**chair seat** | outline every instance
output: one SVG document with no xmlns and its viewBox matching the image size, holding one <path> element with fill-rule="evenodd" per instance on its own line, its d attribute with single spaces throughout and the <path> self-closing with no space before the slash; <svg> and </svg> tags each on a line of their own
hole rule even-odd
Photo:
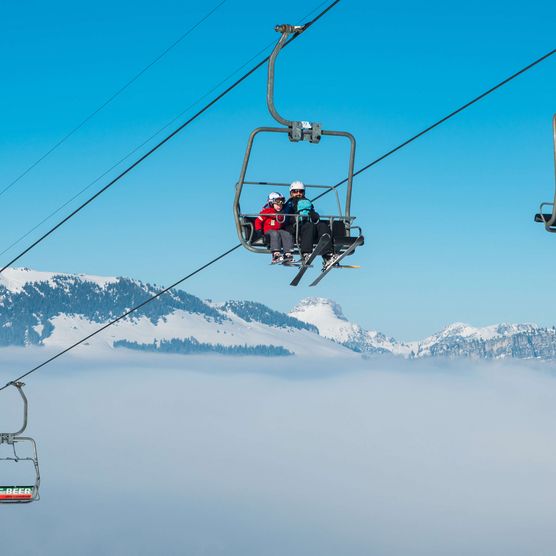
<svg viewBox="0 0 556 556">
<path fill-rule="evenodd" d="M 537 213 L 536 215 L 535 213 L 534 221 L 539 223 L 543 223 L 547 222 L 552 218 L 552 214 L 548 214 L 544 213 L 543 214 Z"/>
<path fill-rule="evenodd" d="M 336 238 L 334 240 L 334 245 L 337 247 L 348 247 L 352 245 L 358 238 L 358 236 L 353 237 L 349 237 L 345 236 L 346 237 Z M 364 239 L 361 244 L 362 246 L 364 243 Z"/>
</svg>

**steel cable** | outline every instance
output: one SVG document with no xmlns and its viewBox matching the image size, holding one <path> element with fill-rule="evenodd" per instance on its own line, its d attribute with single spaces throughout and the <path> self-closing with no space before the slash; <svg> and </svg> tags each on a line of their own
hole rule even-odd
<svg viewBox="0 0 556 556">
<path fill-rule="evenodd" d="M 276 41 L 272 41 L 261 49 L 244 63 L 220 81 L 209 90 L 156 131 L 121 158 L 96 178 L 52 211 L 39 222 L 5 247 L 0 253 L 0 257 L 5 254 L 66 207 L 88 190 L 103 178 L 163 132 L 203 100 L 228 81 L 261 54 L 274 45 Z M 301 18 L 301 22 L 307 19 L 323 5 L 327 3 L 327 1 L 321 3 Z"/>
<path fill-rule="evenodd" d="M 55 151 L 94 117 L 114 100 L 168 53 L 180 43 L 224 4 L 227 0 L 223 0 L 213 8 L 203 17 L 192 26 L 170 45 L 114 93 L 98 107 L 94 110 L 77 125 L 72 129 L 47 151 L 28 167 L 11 182 L 0 191 L 0 197 L 9 190 L 51 154 Z"/>
<path fill-rule="evenodd" d="M 56 230 L 69 220 L 115 184 L 137 166 L 194 121 L 252 74 L 269 60 L 270 56 L 267 56 L 202 108 L 133 163 L 98 191 L 41 236 L 0 269 L 0 274 L 52 234 Z M 330 4 L 314 18 L 304 26 L 302 31 L 292 36 L 289 40 L 285 42 L 282 48 L 284 48 L 300 36 L 331 9 L 341 0 L 335 0 Z"/>
<path fill-rule="evenodd" d="M 205 264 L 186 276 L 175 282 L 136 306 L 130 309 L 93 332 L 24 373 L 20 376 L 1 387 L 0 391 L 30 375 L 83 343 L 146 305 L 184 282 L 241 247 L 241 242 Z M 267 62 L 268 56 L 263 62 L 258 64 L 223 93 L 209 104 L 205 109 L 212 105 L 228 91 L 256 70 L 261 64 Z M 336 0 L 307 24 L 304 27 L 303 32 L 318 20 L 341 0 Z M 183 124 L 155 148 L 156 149 L 187 124 Z M 300 33 L 295 35 L 283 45 L 285 46 L 296 38 Z"/>
<path fill-rule="evenodd" d="M 175 282 L 171 285 L 163 289 L 138 305 L 130 309 L 88 335 L 41 363 L 34 367 L 17 378 L 5 384 L 0 391 L 28 376 L 91 338 L 150 303 L 169 291 L 213 264 L 230 254 L 242 245 L 238 244 L 197 269 L 186 276 Z"/>
<path fill-rule="evenodd" d="M 81 344 L 114 324 L 118 322 L 180 284 L 189 278 L 197 274 L 211 265 L 227 256 L 239 248 L 242 244 L 238 244 L 178 281 L 123 314 L 67 348 L 34 367 L 17 378 L 5 384 L 0 391 L 6 388 L 12 384 L 28 376 Z M 490 89 L 425 129 L 360 169 L 353 175 L 355 177 L 404 147 L 470 106 L 526 71 L 554 54 L 556 50 L 551 51 Z M 347 181 L 347 179 L 339 183 L 333 187 L 338 187 Z M 329 10 L 337 2 L 329 6 Z M 322 194 L 314 199 L 322 198 Z"/>
<path fill-rule="evenodd" d="M 400 144 L 355 172 L 352 177 L 355 177 L 393 154 L 440 125 L 471 106 L 484 98 L 511 81 L 550 57 L 556 53 L 555 48 L 534 61 L 481 94 L 450 113 L 431 125 Z M 313 201 L 317 200 L 347 182 L 347 178 L 339 182 L 330 189 L 314 198 Z"/>
</svg>

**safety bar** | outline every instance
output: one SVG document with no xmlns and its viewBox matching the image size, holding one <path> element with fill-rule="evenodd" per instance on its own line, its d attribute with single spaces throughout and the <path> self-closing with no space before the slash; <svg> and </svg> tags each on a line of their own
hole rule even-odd
<svg viewBox="0 0 556 556">
<path fill-rule="evenodd" d="M 284 186 L 289 187 L 292 182 L 279 182 L 257 181 L 244 181 L 243 184 L 254 185 L 277 186 Z M 315 188 L 334 189 L 334 186 L 326 185 L 318 184 L 320 185 L 314 184 L 307 184 L 303 183 L 306 188 Z"/>
<path fill-rule="evenodd" d="M 349 217 L 341 215 L 319 215 L 320 220 L 334 220 L 341 221 L 352 222 L 357 218 L 354 216 Z M 296 213 L 292 214 L 279 212 L 278 215 L 281 216 L 293 217 L 297 220 L 303 219 L 308 217 Z M 260 216 L 260 213 L 241 213 L 240 217 L 256 218 L 256 217 Z"/>
<path fill-rule="evenodd" d="M 305 188 L 322 189 L 332 191 L 335 195 L 336 202 L 338 207 L 339 214 L 341 215 L 342 211 L 341 204 L 338 192 L 338 189 L 333 186 L 326 185 L 304 184 Z M 250 181 L 249 181 L 244 181 L 243 184 L 246 185 L 264 186 L 271 187 L 289 187 L 291 183 L 277 182 Z"/>
</svg>

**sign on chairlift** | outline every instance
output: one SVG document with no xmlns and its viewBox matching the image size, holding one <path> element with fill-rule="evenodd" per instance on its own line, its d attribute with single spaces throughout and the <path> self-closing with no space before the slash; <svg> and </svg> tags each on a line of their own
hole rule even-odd
<svg viewBox="0 0 556 556">
<path fill-rule="evenodd" d="M 8 482 L 10 479 L 6 477 L 5 473 L 11 473 L 18 468 L 22 472 L 30 463 L 34 478 L 34 485 L 22 484 L 21 480 L 13 476 L 14 482 L 10 485 L 0 485 L 0 503 L 20 503 L 31 502 L 39 499 L 40 475 L 36 444 L 34 440 L 30 437 L 21 436 L 27 427 L 28 415 L 28 401 L 22 389 L 24 385 L 21 381 L 9 383 L 17 389 L 23 402 L 23 423 L 19 431 L 6 433 L 0 431 L 0 447 L 4 446 L 8 447 L 8 455 L 0 454 L 0 480 Z M 27 446 L 27 453 L 22 453 L 17 449 L 22 446 Z"/>
<path fill-rule="evenodd" d="M 35 486 L 0 486 L 0 501 L 32 501 L 35 497 Z"/>
</svg>

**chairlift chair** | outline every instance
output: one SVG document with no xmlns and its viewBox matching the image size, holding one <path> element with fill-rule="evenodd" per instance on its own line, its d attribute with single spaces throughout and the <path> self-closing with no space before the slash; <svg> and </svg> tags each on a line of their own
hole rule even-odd
<svg viewBox="0 0 556 556">
<path fill-rule="evenodd" d="M 553 202 L 545 202 L 541 203 L 539 211 L 534 218 L 535 222 L 543 223 L 547 232 L 556 233 L 556 189 Z M 556 115 L 555 113 L 552 120 L 553 134 L 554 153 L 555 175 L 556 178 Z M 544 207 L 551 207 L 551 213 L 544 213 Z"/>
<path fill-rule="evenodd" d="M 13 382 L 10 384 L 17 389 L 23 401 L 23 425 L 17 432 L 11 433 L 0 433 L 0 447 L 4 444 L 9 446 L 13 455 L 5 457 L 0 457 L 0 503 L 28 503 L 39 499 L 40 474 L 38 460 L 36 443 L 32 438 L 28 437 L 20 436 L 26 429 L 28 420 L 28 401 L 22 389 L 25 384 L 21 382 Z M 12 465 L 21 463 L 22 462 L 31 462 L 34 470 L 34 479 L 32 484 L 20 485 L 6 485 L 2 486 L 2 475 L 7 465 Z M 18 447 L 24 447 L 25 445 L 29 451 L 29 455 L 19 455 L 23 452 L 18 451 Z"/>
<path fill-rule="evenodd" d="M 242 213 L 240 200 L 244 186 L 262 186 L 276 188 L 288 188 L 290 184 L 273 181 L 247 181 L 246 176 L 254 141 L 257 136 L 264 133 L 287 134 L 288 139 L 294 143 L 305 141 L 317 145 L 323 137 L 338 137 L 347 139 L 350 144 L 345 200 L 343 212 L 337 188 L 331 185 L 313 184 L 305 184 L 305 188 L 323 194 L 331 190 L 335 195 L 338 213 L 331 215 L 320 215 L 320 221 L 328 221 L 332 234 L 335 253 L 340 255 L 346 251 L 356 242 L 363 244 L 362 229 L 352 223 L 356 219 L 351 213 L 351 202 L 356 143 L 354 136 L 347 131 L 322 130 L 320 123 L 304 121 L 293 121 L 283 118 L 277 111 L 274 105 L 274 79 L 276 58 L 289 36 L 303 32 L 304 26 L 278 25 L 274 29 L 282 34 L 269 59 L 267 85 L 267 106 L 272 117 L 284 127 L 259 127 L 252 131 L 249 137 L 240 175 L 236 186 L 233 210 L 238 237 L 242 245 L 251 252 L 268 254 L 270 250 L 262 234 L 256 234 L 254 224 L 258 214 Z M 299 254 L 298 239 L 299 215 L 287 215 L 294 217 L 296 221 L 295 254 Z M 355 231 L 357 235 L 351 236 Z"/>
</svg>

